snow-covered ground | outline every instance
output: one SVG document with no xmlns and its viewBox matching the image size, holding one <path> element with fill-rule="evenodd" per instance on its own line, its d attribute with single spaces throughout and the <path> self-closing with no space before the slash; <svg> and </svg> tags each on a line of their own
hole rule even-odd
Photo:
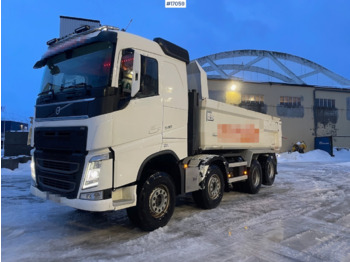
<svg viewBox="0 0 350 262">
<path fill-rule="evenodd" d="M 219 207 L 213 210 L 201 210 L 195 206 L 190 196 L 180 197 L 173 217 L 167 226 L 149 233 L 143 232 L 136 228 L 129 222 L 125 211 L 98 213 L 82 212 L 39 199 L 29 194 L 30 178 L 30 163 L 22 164 L 19 169 L 12 171 L 2 168 L 1 232 L 2 244 L 1 249 L 2 261 L 345 261 L 350 261 L 350 151 L 336 151 L 334 159 L 322 151 L 314 151 L 301 155 L 297 153 L 279 155 L 279 173 L 272 187 L 263 186 L 258 195 L 250 195 L 236 191 L 225 193 L 223 200 Z"/>
</svg>

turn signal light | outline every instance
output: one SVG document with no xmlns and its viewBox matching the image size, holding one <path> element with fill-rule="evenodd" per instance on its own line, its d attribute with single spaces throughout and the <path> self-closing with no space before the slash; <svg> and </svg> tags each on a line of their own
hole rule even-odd
<svg viewBox="0 0 350 262">
<path fill-rule="evenodd" d="M 248 173 L 248 171 L 246 169 L 243 173 L 243 175 L 247 175 Z"/>
</svg>

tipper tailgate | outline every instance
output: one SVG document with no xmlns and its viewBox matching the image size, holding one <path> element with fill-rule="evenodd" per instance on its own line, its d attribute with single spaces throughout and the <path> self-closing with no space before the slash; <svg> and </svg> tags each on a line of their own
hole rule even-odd
<svg viewBox="0 0 350 262">
<path fill-rule="evenodd" d="M 200 114 L 200 148 L 203 150 L 230 149 L 264 149 L 275 152 L 279 150 L 282 144 L 281 121 L 279 118 L 252 111 L 231 105 L 209 99 L 205 99 L 201 101 Z"/>
</svg>

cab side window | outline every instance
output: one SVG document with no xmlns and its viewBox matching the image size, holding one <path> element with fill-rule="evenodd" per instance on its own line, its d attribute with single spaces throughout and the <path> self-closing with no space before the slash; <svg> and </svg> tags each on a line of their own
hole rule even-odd
<svg viewBox="0 0 350 262">
<path fill-rule="evenodd" d="M 158 63 L 156 59 L 144 56 L 141 55 L 141 71 L 140 86 L 140 90 L 138 94 L 137 93 L 137 97 L 141 98 L 146 97 L 155 96 L 159 94 L 158 73 Z"/>
<path fill-rule="evenodd" d="M 120 67 L 119 80 L 118 86 L 120 91 L 120 97 L 123 98 L 130 98 L 131 92 L 132 82 L 133 70 L 134 54 L 134 50 L 130 49 L 125 49 L 122 51 L 122 55 Z"/>
</svg>

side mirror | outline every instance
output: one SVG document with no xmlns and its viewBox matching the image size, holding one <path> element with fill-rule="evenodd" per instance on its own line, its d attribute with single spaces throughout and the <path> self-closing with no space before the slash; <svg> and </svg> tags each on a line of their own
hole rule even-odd
<svg viewBox="0 0 350 262">
<path fill-rule="evenodd" d="M 136 50 L 134 53 L 133 74 L 132 81 L 131 93 L 131 97 L 135 97 L 135 95 L 139 92 L 140 88 L 140 55 Z"/>
</svg>

